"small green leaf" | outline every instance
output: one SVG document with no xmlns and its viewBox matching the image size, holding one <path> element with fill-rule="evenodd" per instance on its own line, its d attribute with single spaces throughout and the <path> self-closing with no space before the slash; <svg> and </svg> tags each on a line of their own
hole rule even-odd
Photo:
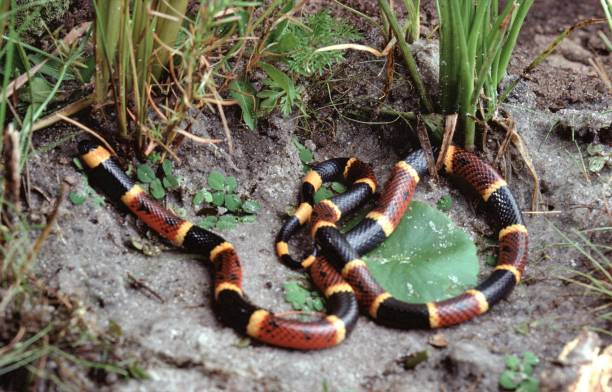
<svg viewBox="0 0 612 392">
<path fill-rule="evenodd" d="M 205 198 L 204 193 L 204 191 L 198 191 L 194 196 L 192 202 L 194 206 L 198 206 L 202 204 L 203 203 Z"/>
<path fill-rule="evenodd" d="M 444 195 L 437 201 L 436 205 L 437 209 L 443 212 L 447 212 L 451 210 L 453 205 L 453 203 L 452 199 L 450 195 Z"/>
<path fill-rule="evenodd" d="M 394 296 L 404 301 L 420 303 L 444 299 L 460 294 L 467 288 L 476 285 L 479 265 L 475 246 L 466 233 L 454 225 L 447 215 L 421 202 L 413 201 L 393 234 L 379 247 L 367 254 L 365 260 L 376 280 Z"/>
<path fill-rule="evenodd" d="M 236 190 L 237 186 L 237 181 L 235 177 L 233 176 L 229 176 L 225 177 L 225 189 L 228 193 L 232 193 Z"/>
<path fill-rule="evenodd" d="M 606 161 L 609 158 L 602 156 L 593 156 L 588 158 L 588 162 L 589 170 L 592 172 L 598 172 L 602 170 L 605 165 Z"/>
<path fill-rule="evenodd" d="M 256 91 L 250 83 L 246 81 L 234 80 L 230 85 L 230 94 L 238 103 L 242 111 L 242 117 L 244 122 L 251 130 L 255 130 L 255 109 L 257 105 Z"/>
<path fill-rule="evenodd" d="M 173 175 L 168 175 L 163 178 L 163 183 L 164 187 L 168 190 L 174 190 L 178 188 L 179 188 L 179 183 L 177 177 Z"/>
<path fill-rule="evenodd" d="M 82 194 L 74 191 L 71 191 L 68 196 L 70 201 L 75 205 L 79 205 L 83 204 L 86 200 L 87 199 L 87 195 L 86 194 Z"/>
<path fill-rule="evenodd" d="M 489 266 L 493 267 L 496 266 L 497 262 L 497 260 L 496 256 L 490 254 L 485 256 L 485 263 Z"/>
<path fill-rule="evenodd" d="M 209 230 L 213 228 L 216 224 L 218 220 L 218 216 L 209 216 L 202 219 L 198 222 L 198 226 L 204 229 Z"/>
<path fill-rule="evenodd" d="M 80 159 L 76 158 L 73 158 L 73 163 L 78 170 L 80 171 L 84 171 L 84 167 Z"/>
<path fill-rule="evenodd" d="M 223 205 L 225 200 L 225 196 L 224 192 L 219 191 L 212 194 L 212 204 L 218 207 L 222 206 Z"/>
<path fill-rule="evenodd" d="M 244 223 L 250 223 L 255 222 L 257 217 L 254 215 L 246 215 L 241 217 L 241 222 Z"/>
<path fill-rule="evenodd" d="M 301 310 L 306 303 L 306 299 L 309 295 L 308 291 L 296 282 L 286 282 L 282 285 L 285 292 L 285 300 L 292 306 L 294 310 Z"/>
<path fill-rule="evenodd" d="M 539 387 L 539 382 L 536 378 L 532 377 L 528 377 L 522 382 L 516 390 L 518 392 L 537 392 L 540 390 Z"/>
<path fill-rule="evenodd" d="M 167 176 L 172 176 L 173 172 L 173 164 L 171 160 L 167 159 L 163 161 L 162 165 L 162 169 L 163 173 Z"/>
<path fill-rule="evenodd" d="M 159 179 L 155 178 L 150 184 L 150 190 L 151 194 L 155 199 L 159 200 L 163 199 L 166 193 L 163 186 L 162 185 L 161 181 Z"/>
<path fill-rule="evenodd" d="M 225 190 L 225 177 L 221 172 L 214 170 L 216 171 L 211 171 L 208 176 L 207 183 L 208 181 L 208 186 L 214 190 L 221 191 Z"/>
<path fill-rule="evenodd" d="M 153 170 L 149 165 L 145 164 L 142 164 L 137 166 L 137 177 L 139 181 L 149 184 L 150 183 L 155 179 L 156 179 L 155 174 Z"/>
<path fill-rule="evenodd" d="M 293 138 L 293 141 L 294 145 L 298 151 L 299 157 L 302 163 L 306 165 L 310 163 L 314 160 L 314 155 L 312 151 L 307 148 L 302 144 L 295 138 Z"/>
<path fill-rule="evenodd" d="M 346 186 L 343 184 L 339 182 L 332 182 L 331 184 L 331 188 L 334 192 L 338 193 L 342 193 L 346 191 Z"/>
<path fill-rule="evenodd" d="M 314 202 L 315 204 L 323 200 L 328 199 L 334 196 L 334 194 L 331 190 L 326 187 L 321 187 L 314 195 Z"/>
<path fill-rule="evenodd" d="M 130 362 L 128 366 L 128 370 L 130 374 L 130 377 L 142 380 L 150 378 L 149 374 L 147 373 L 145 369 L 140 366 L 136 360 Z"/>
<path fill-rule="evenodd" d="M 216 224 L 216 229 L 221 230 L 230 230 L 236 227 L 237 223 L 237 221 L 236 217 L 232 215 L 227 214 L 220 217 L 219 218 Z"/>
<path fill-rule="evenodd" d="M 237 195 L 233 194 L 226 194 L 224 198 L 224 205 L 229 211 L 234 212 L 238 211 L 240 208 L 241 204 L 241 200 Z"/>
<path fill-rule="evenodd" d="M 602 144 L 596 144 L 590 143 L 587 147 L 587 151 L 589 155 L 598 155 L 603 154 L 604 150 L 604 148 Z"/>
<path fill-rule="evenodd" d="M 270 78 L 272 80 L 273 84 L 281 88 L 289 98 L 290 101 L 294 100 L 298 95 L 297 91 L 294 84 L 292 80 L 288 75 L 271 65 L 266 63 L 260 62 L 259 67 L 263 69 Z"/>
<path fill-rule="evenodd" d="M 522 375 L 517 372 L 509 370 L 505 370 L 501 375 L 499 381 L 500 386 L 505 389 L 514 390 L 518 387 L 523 379 Z"/>
<path fill-rule="evenodd" d="M 161 154 L 157 152 L 152 152 L 147 158 L 147 159 L 150 163 L 155 164 L 159 163 L 161 160 Z"/>
<path fill-rule="evenodd" d="M 506 368 L 510 370 L 518 371 L 520 368 L 520 361 L 518 357 L 514 355 L 509 355 L 505 357 L 505 360 Z"/>
<path fill-rule="evenodd" d="M 529 351 L 525 351 L 523 354 L 523 362 L 527 364 L 534 365 L 535 365 L 539 364 L 540 360 L 539 359 L 533 352 Z"/>
<path fill-rule="evenodd" d="M 256 201 L 252 200 L 248 200 L 243 203 L 242 204 L 242 209 L 245 213 L 252 214 L 257 214 L 261 208 L 259 203 Z"/>
<path fill-rule="evenodd" d="M 424 350 L 422 351 L 416 352 L 409 355 L 404 359 L 403 364 L 404 369 L 409 370 L 413 369 L 419 364 L 427 360 L 428 358 L 428 351 Z"/>
</svg>

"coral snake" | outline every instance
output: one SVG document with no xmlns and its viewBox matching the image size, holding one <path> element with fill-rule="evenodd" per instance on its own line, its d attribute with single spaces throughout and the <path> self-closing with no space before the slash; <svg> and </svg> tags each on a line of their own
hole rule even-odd
<svg viewBox="0 0 612 392">
<path fill-rule="evenodd" d="M 322 349 L 341 343 L 356 325 L 360 306 L 379 324 L 402 329 L 443 327 L 463 322 L 485 312 L 493 305 L 508 295 L 519 281 L 527 260 L 528 237 L 519 208 L 505 181 L 495 170 L 472 153 L 455 146 L 449 148 L 444 161 L 444 172 L 462 177 L 479 193 L 499 238 L 499 251 L 497 264 L 492 274 L 477 287 L 451 299 L 423 304 L 406 303 L 394 298 L 374 280 L 360 256 L 379 244 L 393 232 L 407 208 L 419 180 L 427 171 L 425 155 L 420 149 L 395 164 L 390 177 L 375 207 L 359 224 L 346 234 L 340 233 L 336 225 L 340 219 L 375 193 L 377 184 L 370 167 L 355 158 L 335 158 L 315 165 L 305 176 L 300 195 L 301 202 L 294 215 L 285 222 L 276 239 L 276 253 L 284 263 L 294 268 L 304 268 L 326 299 L 328 314 L 314 321 L 287 319 L 252 304 L 246 299 L 242 289 L 242 269 L 234 246 L 218 235 L 194 225 L 162 207 L 127 176 L 105 148 L 90 140 L 79 143 L 79 151 L 93 181 L 104 190 L 113 201 L 120 202 L 158 234 L 184 249 L 206 256 L 213 280 L 214 306 L 222 321 L 237 331 L 269 345 L 302 350 Z M 317 249 L 302 261 L 295 261 L 289 255 L 288 242 L 290 237 L 308 223 Z M 326 181 L 344 181 L 349 187 L 346 192 L 313 205 L 314 194 Z"/>
</svg>

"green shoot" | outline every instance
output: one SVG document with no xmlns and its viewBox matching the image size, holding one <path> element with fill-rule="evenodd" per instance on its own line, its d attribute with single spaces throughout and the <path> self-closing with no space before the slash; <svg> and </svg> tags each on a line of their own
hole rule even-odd
<svg viewBox="0 0 612 392">
<path fill-rule="evenodd" d="M 514 355 L 505 356 L 506 370 L 500 375 L 499 382 L 500 386 L 507 390 L 515 390 L 525 392 L 535 392 L 539 391 L 539 381 L 534 375 L 534 368 L 540 361 L 538 357 L 533 353 L 529 351 L 525 351 L 520 359 Z"/>
<path fill-rule="evenodd" d="M 441 111 L 445 114 L 458 113 L 460 118 L 458 125 L 463 132 L 465 148 L 474 150 L 476 111 L 482 92 L 486 97 L 487 118 L 498 108 L 497 89 L 504 76 L 521 27 L 533 0 L 522 0 L 508 1 L 501 10 L 499 0 L 482 0 L 475 2 L 466 2 L 462 4 L 449 0 L 437 0 L 437 7 L 440 20 L 440 65 Z"/>
</svg>

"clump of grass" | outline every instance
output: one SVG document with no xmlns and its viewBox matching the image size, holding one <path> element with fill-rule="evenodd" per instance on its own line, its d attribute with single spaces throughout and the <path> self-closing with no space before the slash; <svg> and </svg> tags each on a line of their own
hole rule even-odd
<svg viewBox="0 0 612 392">
<path fill-rule="evenodd" d="M 134 361 L 122 362 L 114 353 L 119 336 L 99 331 L 86 321 L 86 308 L 79 302 L 50 287 L 32 271 L 43 244 L 55 225 L 60 205 L 65 198 L 67 185 L 63 184 L 45 224 L 35 225 L 27 221 L 20 207 L 23 168 L 31 152 L 30 141 L 34 124 L 44 113 L 48 105 L 56 99 L 60 86 L 78 63 L 78 47 L 68 48 L 66 52 L 58 52 L 58 56 L 48 54 L 26 44 L 19 34 L 24 27 L 16 25 L 16 14 L 22 9 L 12 1 L 0 3 L 0 59 L 2 78 L 2 89 L 0 95 L 0 152 L 3 181 L 0 192 L 0 389 L 17 390 L 35 389 L 40 390 L 54 389 L 69 390 L 95 389 L 95 382 L 90 376 L 94 374 L 100 376 L 112 373 L 127 377 L 136 377 L 145 375 Z M 31 54 L 37 54 L 46 64 L 59 65 L 56 73 L 46 72 L 42 77 L 32 66 Z M 18 86 L 20 99 L 8 99 L 14 91 L 8 86 Z M 25 73 L 25 78 L 16 78 Z"/>
<path fill-rule="evenodd" d="M 595 234 L 604 234 L 602 237 L 607 239 L 612 232 L 612 227 L 600 227 L 581 231 L 574 229 L 568 234 L 553 226 L 554 230 L 560 235 L 564 242 L 556 245 L 572 248 L 576 250 L 584 258 L 586 270 L 571 269 L 575 277 L 563 278 L 563 279 L 584 288 L 589 292 L 601 298 L 602 306 L 594 309 L 601 321 L 608 322 L 612 321 L 612 272 L 612 259 L 610 255 L 612 251 L 612 246 L 608 243 L 597 243 L 588 238 L 588 235 Z M 599 331 L 611 335 L 609 330 L 599 329 Z"/>
<path fill-rule="evenodd" d="M 533 0 L 521 0 L 507 1 L 502 9 L 499 0 L 482 0 L 475 2 L 458 2 L 450 0 L 437 0 L 437 7 L 440 20 L 440 56 L 439 69 L 441 93 L 440 106 L 441 111 L 446 114 L 459 113 L 459 128 L 463 130 L 465 147 L 470 150 L 474 149 L 476 109 L 483 93 L 485 97 L 488 116 L 497 108 L 497 89 L 505 74 L 521 27 Z"/>
</svg>

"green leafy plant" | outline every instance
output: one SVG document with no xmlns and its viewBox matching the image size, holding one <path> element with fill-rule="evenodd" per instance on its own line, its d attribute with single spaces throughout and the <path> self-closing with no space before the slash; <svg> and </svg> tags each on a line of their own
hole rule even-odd
<svg viewBox="0 0 612 392">
<path fill-rule="evenodd" d="M 211 205 L 214 211 L 209 211 L 209 215 L 201 219 L 198 224 L 201 228 L 210 229 L 215 228 L 219 230 L 227 230 L 232 229 L 239 223 L 248 223 L 256 221 L 256 215 L 261 208 L 259 203 L 254 200 L 241 198 L 236 192 L 237 186 L 237 182 L 235 176 L 226 176 L 222 173 L 218 171 L 211 171 L 208 176 L 207 181 L 208 188 L 202 189 L 195 194 L 192 201 L 195 207 L 199 207 L 205 204 Z M 226 210 L 220 214 L 222 208 Z"/>
<path fill-rule="evenodd" d="M 362 37 L 354 27 L 346 22 L 332 17 L 329 11 L 323 10 L 304 18 L 303 23 L 289 23 L 276 29 L 274 33 L 275 42 L 270 43 L 270 49 L 282 56 L 282 61 L 286 63 L 290 72 L 305 76 L 316 74 L 321 75 L 333 65 L 344 60 L 343 53 L 339 51 L 330 51 L 316 52 L 318 48 L 361 39 Z"/>
<path fill-rule="evenodd" d="M 451 0 L 436 0 L 440 22 L 440 54 L 439 69 L 441 96 L 441 111 L 445 114 L 459 113 L 459 127 L 463 130 L 465 147 L 472 150 L 474 146 L 476 111 L 482 91 L 486 97 L 487 119 L 491 118 L 497 107 L 497 89 L 505 75 L 521 27 L 533 0 L 519 0 L 507 1 L 501 10 L 499 0 L 481 0 L 474 2 L 459 2 Z"/>
<path fill-rule="evenodd" d="M 606 165 L 612 166 L 612 153 L 610 150 L 606 151 L 606 147 L 601 144 L 594 144 L 592 143 L 587 146 L 587 152 L 589 156 L 588 161 L 588 167 L 589 171 L 597 173 L 601 171 Z"/>
<path fill-rule="evenodd" d="M 443 195 L 445 196 L 440 197 L 436 204 L 437 209 L 443 212 L 447 212 L 451 210 L 453 205 L 453 203 L 452 199 L 450 195 Z"/>
<path fill-rule="evenodd" d="M 479 267 L 475 246 L 465 232 L 457 228 L 446 215 L 422 202 L 412 201 L 408 210 L 393 234 L 380 246 L 367 254 L 364 259 L 372 273 L 379 283 L 394 296 L 404 301 L 420 303 L 439 300 L 457 295 L 476 284 Z"/>
<path fill-rule="evenodd" d="M 324 308 L 324 303 L 322 298 L 316 290 L 310 290 L 301 283 L 296 281 L 291 281 L 283 283 L 285 301 L 291 304 L 292 308 L 297 311 L 314 312 L 321 312 Z"/>
<path fill-rule="evenodd" d="M 533 375 L 535 366 L 539 363 L 539 358 L 533 353 L 529 351 L 525 351 L 520 359 L 514 355 L 510 355 L 505 357 L 506 370 L 500 375 L 499 383 L 502 388 L 509 390 L 514 390 L 518 392 L 537 392 L 539 389 L 539 380 Z"/>
<path fill-rule="evenodd" d="M 249 80 L 243 79 L 234 80 L 230 85 L 230 93 L 240 106 L 243 120 L 250 129 L 255 129 L 256 119 L 266 116 L 278 107 L 283 116 L 288 116 L 296 107 L 306 114 L 301 98 L 303 87 L 295 84 L 294 79 L 300 76 L 320 75 L 344 59 L 342 51 L 317 51 L 318 48 L 361 38 L 355 28 L 343 21 L 333 18 L 328 11 L 322 11 L 301 19 L 297 18 L 284 19 L 264 38 L 265 44 L 253 53 L 253 68 L 260 68 L 266 76 L 262 80 L 262 88 L 258 91 Z M 292 2 L 276 2 L 284 3 L 283 10 L 288 11 Z M 270 64 L 274 60 L 275 65 Z"/>
<path fill-rule="evenodd" d="M 155 165 L 159 162 L 161 158 L 159 154 L 153 153 L 148 158 L 148 162 L 138 165 L 136 169 L 137 178 L 142 183 L 147 185 L 150 193 L 155 199 L 160 200 L 166 196 L 167 191 L 173 191 L 179 188 L 180 185 L 178 177 L 173 173 L 174 169 L 172 161 L 166 159 L 160 164 L 161 172 L 161 178 L 156 175 Z"/>
</svg>

